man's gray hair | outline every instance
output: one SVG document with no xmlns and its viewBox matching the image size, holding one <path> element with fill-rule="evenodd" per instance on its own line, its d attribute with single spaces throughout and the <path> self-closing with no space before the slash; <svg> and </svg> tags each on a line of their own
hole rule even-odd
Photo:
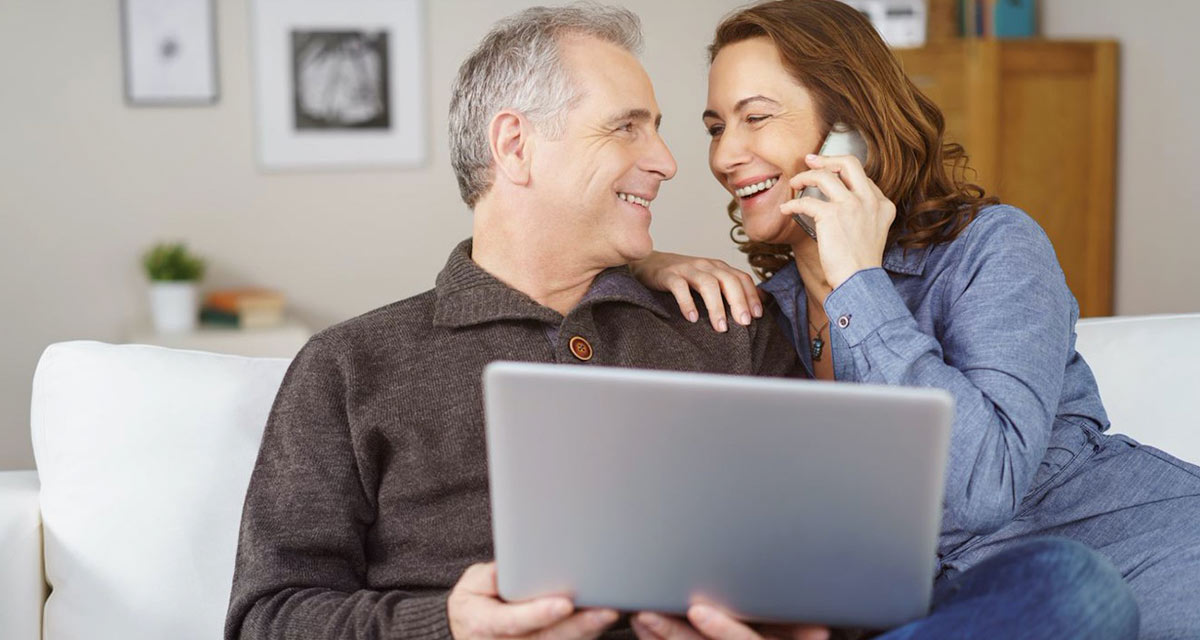
<svg viewBox="0 0 1200 640">
<path fill-rule="evenodd" d="M 590 3 L 577 3 L 563 7 L 533 7 L 500 21 L 462 64 L 453 88 L 449 114 L 449 130 L 451 159 L 463 200 L 472 208 L 491 186 L 494 178 L 488 132 L 491 119 L 501 110 L 510 109 L 524 114 L 540 132 L 552 139 L 562 135 L 567 113 L 581 94 L 561 60 L 559 43 L 567 35 L 585 35 L 615 44 L 636 55 L 642 51 L 642 37 L 639 18 L 629 10 Z"/>
</svg>

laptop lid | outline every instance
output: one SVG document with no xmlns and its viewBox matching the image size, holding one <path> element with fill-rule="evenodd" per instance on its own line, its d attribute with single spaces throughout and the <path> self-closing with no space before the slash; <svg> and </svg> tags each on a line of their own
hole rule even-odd
<svg viewBox="0 0 1200 640">
<path fill-rule="evenodd" d="M 714 602 L 751 621 L 795 621 L 875 628 L 887 628 L 926 615 L 930 601 L 942 504 L 943 479 L 953 407 L 952 396 L 941 390 L 597 367 L 494 362 L 483 373 L 494 537 L 500 595 L 510 601 L 550 594 L 569 594 L 579 606 L 682 613 L 696 598 Z"/>
</svg>

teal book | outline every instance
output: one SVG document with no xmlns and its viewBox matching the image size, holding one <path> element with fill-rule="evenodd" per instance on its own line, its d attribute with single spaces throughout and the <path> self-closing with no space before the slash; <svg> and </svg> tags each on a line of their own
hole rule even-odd
<svg viewBox="0 0 1200 640">
<path fill-rule="evenodd" d="M 995 38 L 1029 38 L 1034 36 L 1036 31 L 1036 0 L 994 0 L 992 17 Z"/>
<path fill-rule="evenodd" d="M 209 326 L 216 326 L 236 328 L 240 326 L 240 320 L 238 314 L 208 307 L 203 307 L 200 312 L 200 322 Z"/>
</svg>

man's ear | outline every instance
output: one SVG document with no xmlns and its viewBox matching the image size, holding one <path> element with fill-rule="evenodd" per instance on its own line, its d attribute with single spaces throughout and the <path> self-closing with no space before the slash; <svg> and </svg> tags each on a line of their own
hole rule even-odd
<svg viewBox="0 0 1200 640">
<path fill-rule="evenodd" d="M 519 186 L 529 185 L 531 172 L 531 156 L 533 141 L 531 136 L 533 128 L 530 122 L 519 112 L 505 110 L 496 114 L 491 121 L 488 129 L 489 143 L 498 176 L 502 175 L 510 182 Z"/>
</svg>

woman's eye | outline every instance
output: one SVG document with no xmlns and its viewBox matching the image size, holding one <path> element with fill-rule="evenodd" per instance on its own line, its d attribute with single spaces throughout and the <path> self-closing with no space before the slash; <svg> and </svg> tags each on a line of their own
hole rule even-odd
<svg viewBox="0 0 1200 640">
<path fill-rule="evenodd" d="M 724 125 L 715 124 L 708 127 L 707 130 L 708 134 L 712 137 L 716 137 L 722 133 L 724 129 Z"/>
<path fill-rule="evenodd" d="M 632 122 L 628 122 L 618 127 L 618 131 L 626 132 L 629 133 L 633 132 L 634 128 L 634 124 Z"/>
<path fill-rule="evenodd" d="M 759 115 L 751 115 L 746 118 L 747 122 L 753 124 L 758 123 L 765 120 L 771 116 Z"/>
</svg>

